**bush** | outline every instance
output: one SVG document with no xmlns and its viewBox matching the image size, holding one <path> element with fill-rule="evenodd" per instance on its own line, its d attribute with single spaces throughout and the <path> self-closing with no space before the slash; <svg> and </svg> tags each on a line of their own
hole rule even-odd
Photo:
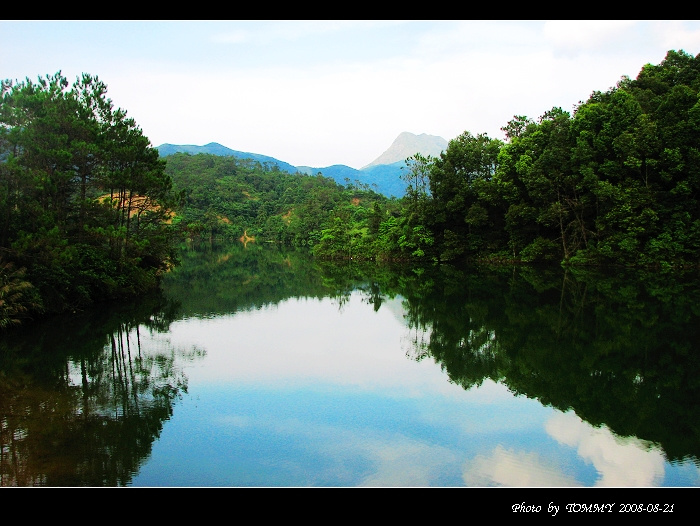
<svg viewBox="0 0 700 526">
<path fill-rule="evenodd" d="M 521 251 L 521 257 L 524 262 L 550 262 L 557 261 L 561 258 L 559 245 L 553 241 L 540 237 L 538 237 L 528 245 Z"/>
<path fill-rule="evenodd" d="M 24 279 L 25 272 L 25 268 L 14 269 L 14 264 L 11 262 L 4 262 L 0 261 L 0 329 L 5 329 L 11 326 L 19 324 L 23 318 L 28 317 L 32 311 L 39 311 L 41 306 L 38 300 L 32 284 Z"/>
</svg>

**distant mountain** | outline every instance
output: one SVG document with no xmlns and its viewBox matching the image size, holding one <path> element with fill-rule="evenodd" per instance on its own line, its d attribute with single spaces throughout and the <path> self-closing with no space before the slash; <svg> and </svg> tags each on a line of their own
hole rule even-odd
<svg viewBox="0 0 700 526">
<path fill-rule="evenodd" d="M 406 166 L 405 160 L 390 164 L 382 165 L 375 165 L 361 170 L 363 177 L 359 179 L 361 183 L 369 184 L 370 188 L 389 197 L 395 197 L 399 198 L 405 196 L 406 190 L 407 182 L 400 178 Z"/>
<path fill-rule="evenodd" d="M 218 143 L 213 142 L 203 146 L 163 144 L 157 147 L 160 157 L 165 157 L 179 152 L 195 155 L 201 153 L 222 156 L 232 156 L 241 159 L 252 159 L 259 162 L 263 165 L 267 163 L 271 166 L 276 165 L 282 170 L 291 173 L 296 173 L 297 169 L 292 165 L 269 156 L 258 154 L 233 150 Z"/>
<path fill-rule="evenodd" d="M 326 167 L 316 167 L 300 166 L 296 167 L 299 172 L 309 175 L 317 175 L 320 171 L 325 177 L 330 177 L 342 184 L 346 184 L 342 182 L 345 178 L 349 178 L 350 182 L 359 177 L 361 172 L 358 170 L 345 165 L 333 165 Z"/>
<path fill-rule="evenodd" d="M 370 189 L 383 194 L 389 197 L 402 197 L 405 193 L 406 182 L 400 178 L 402 171 L 405 166 L 405 161 L 395 163 L 384 165 L 376 165 L 367 169 L 359 170 L 343 165 L 336 165 L 320 168 L 316 168 L 301 166 L 296 168 L 302 173 L 313 175 L 320 173 L 324 176 L 332 179 L 339 184 L 345 185 L 349 182 L 353 184 L 364 185 L 368 185 Z"/>
<path fill-rule="evenodd" d="M 362 168 L 362 170 L 378 165 L 384 165 L 393 164 L 397 162 L 403 162 L 417 153 L 427 156 L 428 155 L 436 157 L 447 148 L 448 142 L 442 137 L 424 134 L 417 135 L 407 132 L 402 132 L 394 141 L 390 147 L 381 155 L 371 163 Z"/>
<path fill-rule="evenodd" d="M 425 155 L 437 156 L 447 148 L 448 142 L 441 137 L 424 134 L 416 135 L 404 131 L 383 154 L 360 170 L 344 165 L 335 165 L 324 167 L 295 166 L 268 156 L 247 152 L 236 151 L 216 143 L 210 143 L 204 146 L 163 144 L 157 148 L 162 158 L 180 152 L 195 155 L 200 153 L 224 156 L 233 156 L 240 159 L 252 159 L 264 165 L 276 166 L 281 170 L 291 173 L 301 173 L 312 175 L 320 173 L 342 185 L 351 184 L 367 185 L 373 190 L 386 196 L 399 198 L 405 195 L 406 183 L 401 178 L 406 159 L 418 153 Z"/>
</svg>

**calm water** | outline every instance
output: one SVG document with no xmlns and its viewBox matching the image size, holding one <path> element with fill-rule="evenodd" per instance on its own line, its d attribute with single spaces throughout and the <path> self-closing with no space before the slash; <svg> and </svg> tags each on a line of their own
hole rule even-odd
<svg viewBox="0 0 700 526">
<path fill-rule="evenodd" d="M 163 292 L 134 305 L 96 309 L 7 334 L 0 339 L 0 485 L 94 486 L 419 487 L 700 487 L 700 286 L 696 275 L 573 274 L 559 269 L 501 268 L 410 268 L 314 262 L 302 253 L 249 245 L 185 251 L 183 264 L 164 281 Z"/>
</svg>

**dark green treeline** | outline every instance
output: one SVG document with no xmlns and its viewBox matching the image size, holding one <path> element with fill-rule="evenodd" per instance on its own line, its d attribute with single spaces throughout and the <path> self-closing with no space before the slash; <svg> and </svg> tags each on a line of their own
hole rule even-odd
<svg viewBox="0 0 700 526">
<path fill-rule="evenodd" d="M 700 60 L 682 51 L 670 51 L 660 65 L 645 64 L 635 80 L 624 77 L 608 92 L 595 92 L 571 114 L 556 106 L 536 120 L 518 115 L 503 127 L 506 141 L 466 132 L 453 140 L 438 158 L 415 155 L 406 160 L 403 177 L 408 187 L 404 199 L 388 199 L 358 185 L 340 186 L 319 176 L 292 175 L 251 162 L 213 156 L 180 154 L 168 157 L 168 169 L 176 187 L 188 193 L 183 212 L 190 233 L 249 235 L 288 245 L 311 247 L 316 256 L 326 258 L 389 260 L 421 259 L 444 262 L 485 261 L 672 268 L 698 265 L 700 252 Z"/>
<path fill-rule="evenodd" d="M 424 225 L 435 241 L 429 253 L 440 260 L 503 259 L 530 262 L 550 261 L 558 263 L 639 266 L 697 266 L 700 256 L 700 55 L 695 58 L 685 53 L 670 51 L 661 65 L 645 65 L 635 80 L 624 77 L 606 93 L 595 92 L 572 113 L 555 107 L 535 121 L 518 115 L 503 128 L 508 142 L 466 132 L 450 142 L 447 150 L 436 159 L 422 159 L 418 156 L 412 160 L 412 208 L 415 225 Z"/>
<path fill-rule="evenodd" d="M 700 458 L 698 439 L 700 407 L 698 400 L 700 357 L 697 353 L 699 302 L 698 276 L 695 270 L 667 272 L 639 269 L 578 268 L 491 265 L 440 265 L 413 277 L 406 273 L 399 289 L 378 279 L 381 292 L 396 291 L 404 298 L 407 324 L 426 336 L 416 340 L 411 356 L 415 360 L 432 359 L 441 366 L 452 382 L 468 390 L 488 380 L 503 384 L 515 394 L 534 399 L 565 412 L 571 410 L 595 427 L 605 425 L 621 436 L 635 436 L 661 445 L 669 459 Z"/>
<path fill-rule="evenodd" d="M 390 199 L 357 182 L 340 185 L 321 175 L 289 174 L 276 167 L 230 157 L 177 154 L 161 159 L 135 122 L 106 98 L 106 85 L 86 73 L 71 86 L 59 73 L 36 82 L 3 82 L 0 115 L 0 321 L 2 328 L 33 314 L 81 308 L 96 301 L 136 295 L 156 286 L 162 273 L 177 261 L 176 244 L 182 240 L 237 240 L 309 248 L 317 258 L 389 261 L 462 262 L 479 261 L 666 268 L 697 267 L 700 255 L 700 57 L 670 50 L 660 65 L 644 65 L 636 79 L 624 77 L 606 92 L 594 92 L 571 113 L 554 107 L 536 120 L 518 115 L 503 127 L 506 141 L 464 131 L 436 158 L 415 155 L 407 159 L 403 178 L 408 188 L 404 198 Z"/>
<path fill-rule="evenodd" d="M 94 302 L 138 295 L 155 287 L 161 274 L 175 261 L 175 236 L 170 221 L 170 211 L 173 207 L 170 178 L 165 174 L 165 165 L 135 122 L 123 110 L 115 108 L 106 96 L 107 88 L 98 78 L 84 74 L 71 86 L 60 73 L 36 81 L 2 82 L 0 112 L 0 320 L 3 328 L 31 315 L 80 309 Z"/>
</svg>

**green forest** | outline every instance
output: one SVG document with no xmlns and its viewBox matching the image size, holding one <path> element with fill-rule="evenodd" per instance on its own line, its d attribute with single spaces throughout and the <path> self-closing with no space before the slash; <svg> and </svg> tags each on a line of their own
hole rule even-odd
<svg viewBox="0 0 700 526">
<path fill-rule="evenodd" d="M 644 64 L 635 80 L 624 76 L 606 92 L 594 92 L 570 112 L 556 106 L 536 119 L 519 114 L 503 126 L 505 141 L 466 131 L 449 142 L 447 149 L 436 158 L 418 154 L 406 159 L 402 177 L 408 191 L 401 199 L 386 197 L 355 181 L 341 185 L 321 175 L 294 174 L 255 161 L 223 156 L 176 154 L 161 158 L 137 124 L 107 98 L 107 86 L 87 73 L 70 85 L 60 73 L 35 81 L 3 81 L 0 114 L 0 325 L 4 328 L 41 314 L 83 309 L 94 302 L 133 297 L 157 286 L 162 275 L 178 263 L 178 248 L 185 242 L 240 242 L 307 248 L 316 258 L 458 264 L 481 263 L 613 266 L 667 270 L 699 267 L 700 249 L 700 59 L 682 51 L 669 51 L 660 65 Z"/>
<path fill-rule="evenodd" d="M 36 81 L 2 82 L 2 102 L 0 108 L 0 326 L 5 327 L 42 313 L 71 312 L 100 301 L 132 297 L 156 286 L 160 275 L 176 262 L 177 234 L 170 218 L 175 205 L 171 179 L 165 172 L 165 163 L 133 120 L 106 97 L 107 87 L 96 77 L 84 74 L 71 85 L 58 73 Z"/>
</svg>

